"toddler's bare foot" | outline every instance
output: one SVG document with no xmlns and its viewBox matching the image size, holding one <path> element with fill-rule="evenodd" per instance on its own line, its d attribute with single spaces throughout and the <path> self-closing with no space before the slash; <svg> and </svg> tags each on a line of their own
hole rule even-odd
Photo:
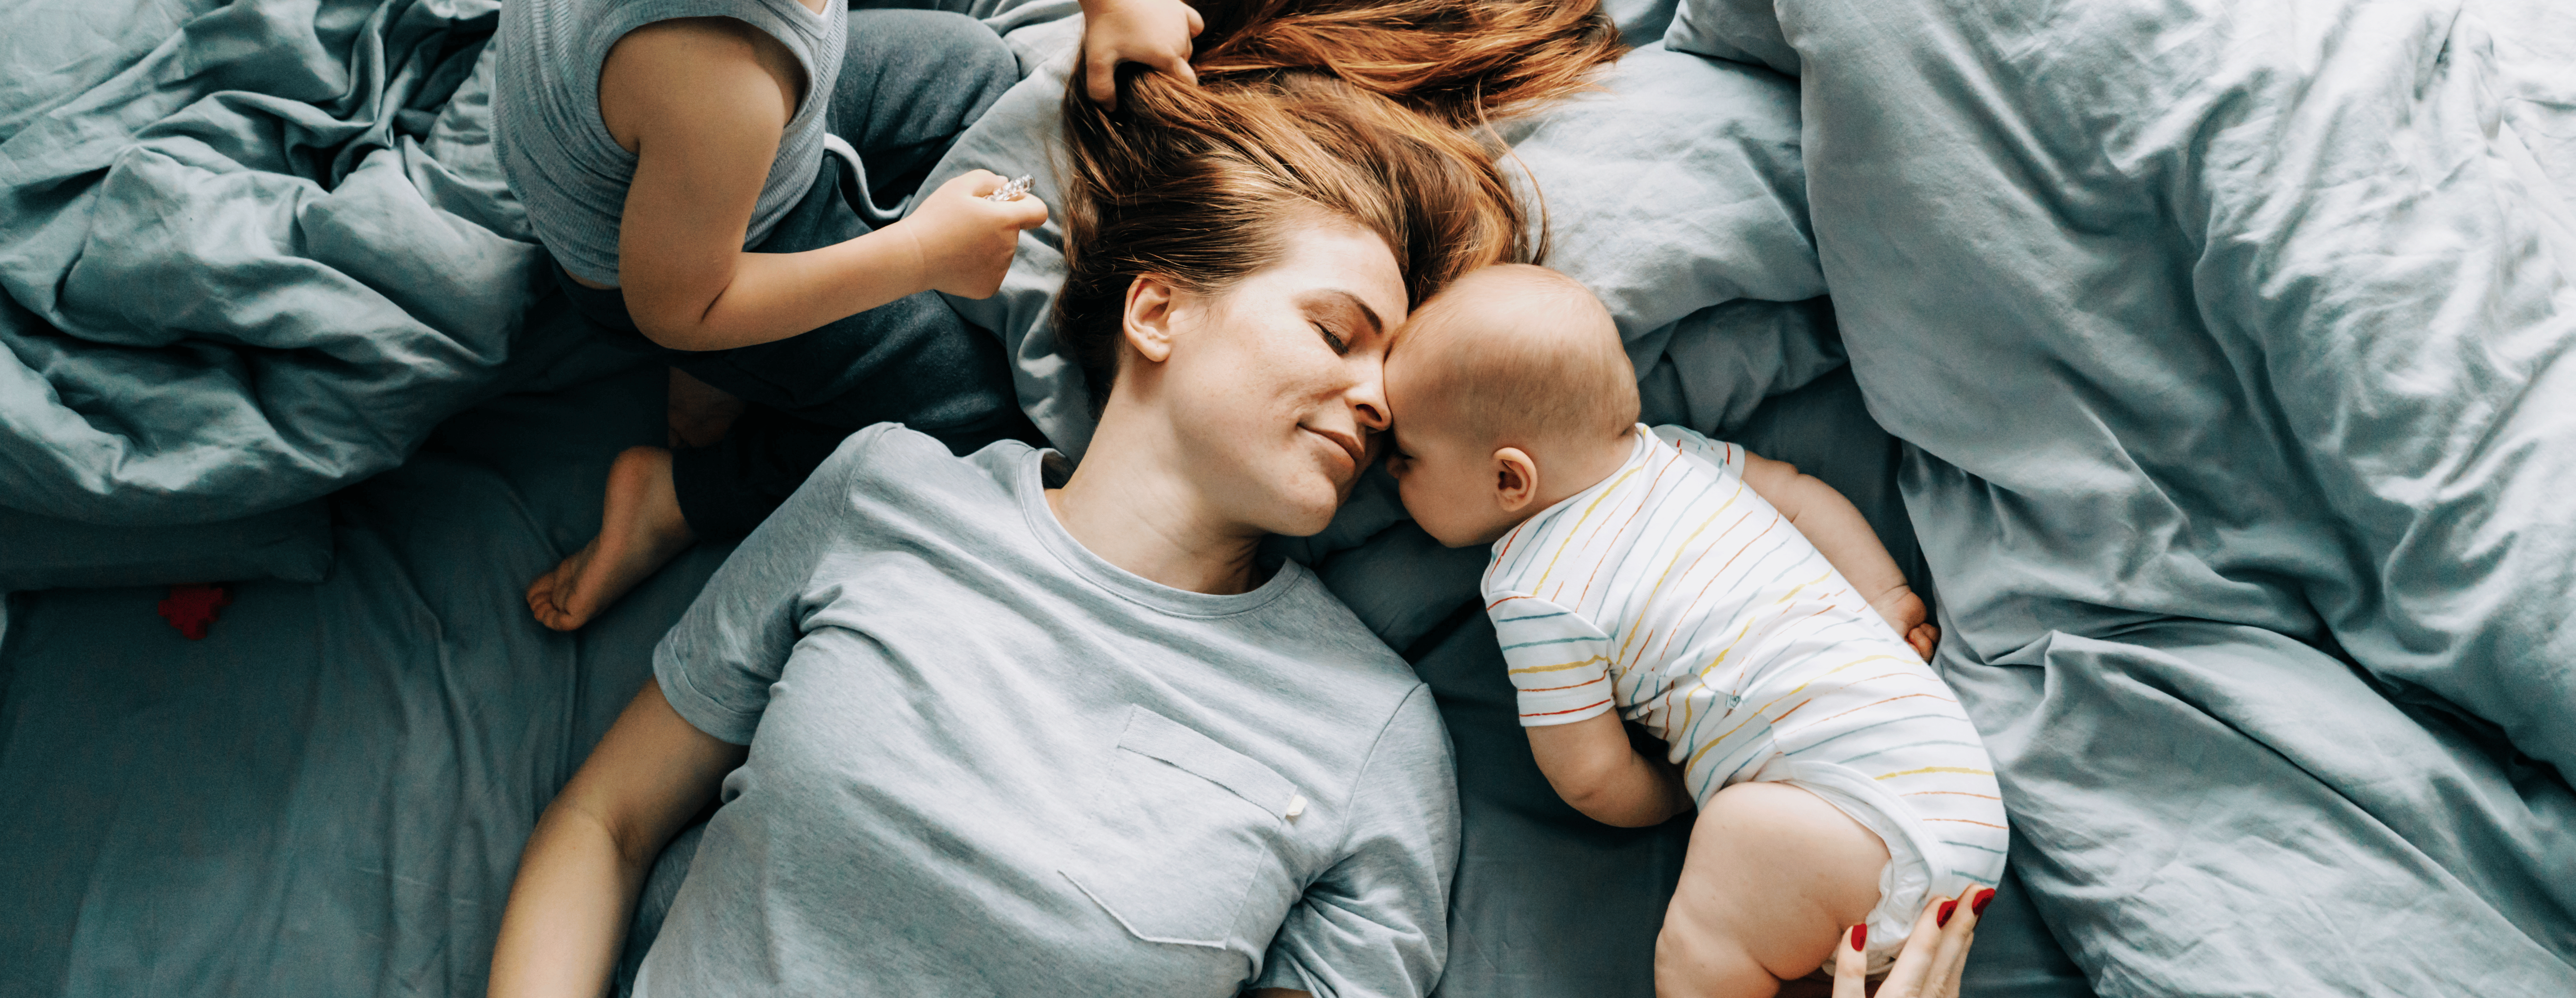
<svg viewBox="0 0 2576 998">
<path fill-rule="evenodd" d="M 1900 586 L 1874 600 L 1872 605 L 1918 655 L 1929 662 L 1937 646 L 1939 633 L 1937 627 L 1928 622 L 1928 606 L 1907 586 Z"/>
<path fill-rule="evenodd" d="M 560 632 L 578 629 L 696 540 L 679 510 L 671 477 L 671 452 L 661 447 L 634 447 L 620 453 L 609 472 L 601 532 L 590 543 L 533 582 L 526 592 L 528 606 L 540 624 Z"/>
<path fill-rule="evenodd" d="M 721 439 L 744 410 L 745 404 L 738 398 L 698 379 L 677 368 L 671 368 L 669 374 L 666 411 L 670 446 L 674 448 L 693 448 L 711 446 Z"/>
</svg>

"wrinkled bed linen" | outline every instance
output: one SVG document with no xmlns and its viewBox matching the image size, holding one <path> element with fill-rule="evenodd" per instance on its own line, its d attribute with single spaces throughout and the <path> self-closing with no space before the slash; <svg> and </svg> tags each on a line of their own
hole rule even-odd
<svg viewBox="0 0 2576 998">
<path fill-rule="evenodd" d="M 178 525 L 245 517 L 308 501 L 396 464 L 439 420 L 488 394 L 505 378 L 542 258 L 501 183 L 486 136 L 489 71 L 479 60 L 494 20 L 495 0 L 300 3 L 254 0 L 221 6 L 183 0 L 131 0 L 104 5 L 44 2 L 16 6 L 0 60 L 0 248 L 0 482 L 0 495 L 11 508 L 88 524 Z"/>
<path fill-rule="evenodd" d="M 0 975 L 0 994 L 123 994 L 158 986 L 284 994 L 477 994 L 516 850 L 537 813 L 642 678 L 646 651 L 725 552 L 694 551 L 575 639 L 537 630 L 517 602 L 518 586 L 595 531 L 601 467 L 617 447 L 659 439 L 653 372 L 631 370 L 594 384 L 598 368 L 555 362 L 519 386 L 571 386 L 502 398 L 448 421 L 408 463 L 330 499 L 340 560 L 319 586 L 247 583 L 205 643 L 182 642 L 149 612 L 157 591 L 21 593 L 0 670 L 0 809 L 40 819 L 0 825 L 0 879 L 23 887 L 20 904 L 0 911 L 14 973 Z M 1686 822 L 1634 833 L 1591 824 L 1548 792 L 1513 721 L 1493 641 L 1467 605 L 1480 557 L 1441 550 L 1395 516 L 1391 495 L 1366 493 L 1309 555 L 1341 596 L 1410 656 L 1434 686 L 1458 744 L 1468 841 L 1452 918 L 1453 956 L 1443 993 L 1465 995 L 1650 994 L 1652 936 L 1679 863 Z M 1676 119 L 1636 118 L 1640 127 L 1706 123 L 1742 146 L 1699 191 L 1708 214 L 1672 213 L 1643 193 L 1540 177 L 1551 199 L 1592 199 L 1597 210 L 1764 225 L 1744 242 L 1800 247 L 1785 259 L 1724 242 L 1728 230 L 1668 221 L 1658 249 L 1598 237 L 1599 254 L 1573 254 L 1561 229 L 1557 263 L 1633 289 L 1620 318 L 1644 373 L 1650 418 L 1729 430 L 1762 452 L 1794 460 L 1848 492 L 1910 563 L 1905 517 L 1893 502 L 1895 448 L 1859 408 L 1806 240 L 1791 98 L 1782 81 L 1665 53 L 1679 78 L 1719 76 L 1760 115 L 1733 127 L 1719 119 L 1745 110 L 1661 89 Z M 2048 934 L 2008 890 L 1986 924 L 1972 975 L 1980 994 L 2082 994 Z M 463 150 L 478 78 L 469 75 L 438 122 L 461 137 L 427 168 L 406 170 L 424 199 L 499 234 L 516 234 L 489 178 Z M 98 85 L 198 10 L 144 6 L 133 21 L 65 11 L 88 54 L 62 62 L 65 94 Z M 1030 69 L 1059 50 L 1071 0 L 944 3 L 1009 32 Z M 687 838 L 661 857 L 639 913 L 639 947 L 688 864 Z M 1653 285 L 1648 251 L 1736 260 L 1668 288 Z M 1632 42 L 1660 35 L 1670 3 L 1611 3 Z M 0 87 L 0 136 L 43 110 Z M 549 364 L 525 331 L 513 366 Z M 1809 300 L 1723 299 L 1722 285 Z M 1617 143 L 1621 134 L 1576 131 L 1577 142 Z M 1628 170 L 1658 170 L 1653 157 L 1632 156 Z"/>
<path fill-rule="evenodd" d="M 1941 597 L 1944 670 L 1988 736 L 2015 821 L 2019 874 L 2103 994 L 2576 993 L 2576 504 L 2576 211 L 2576 11 L 2554 2 L 2015 3 L 1747 1 L 1691 5 L 1667 41 L 1802 74 L 1805 159 L 1816 240 L 1855 373 L 1877 419 L 1912 446 L 1902 483 Z"/>
</svg>

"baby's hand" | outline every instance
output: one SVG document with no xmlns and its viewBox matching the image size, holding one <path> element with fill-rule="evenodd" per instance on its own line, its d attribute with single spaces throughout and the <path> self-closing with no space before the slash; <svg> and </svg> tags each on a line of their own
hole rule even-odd
<svg viewBox="0 0 2576 998">
<path fill-rule="evenodd" d="M 1918 654 L 1927 661 L 1931 659 L 1939 639 L 1938 627 L 1928 622 L 1928 609 L 1922 600 L 1907 586 L 1900 585 L 1879 597 L 1872 605 Z"/>
<path fill-rule="evenodd" d="M 1192 53 L 1192 39 L 1204 29 L 1202 16 L 1181 0 L 1082 0 L 1086 21 L 1083 49 L 1086 72 L 1086 93 L 1092 100 L 1110 109 L 1116 107 L 1115 70 L 1122 62 L 1134 62 L 1196 84 L 1195 74 L 1188 61 Z"/>
<path fill-rule="evenodd" d="M 1043 224 L 1049 215 L 1046 206 L 1032 195 L 998 203 L 984 198 L 1004 186 L 1002 177 L 988 171 L 974 170 L 948 181 L 928 196 L 906 218 L 887 230 L 906 232 L 915 246 L 922 287 L 972 299 L 988 298 L 998 290 L 1014 256 L 1018 232 Z"/>
</svg>

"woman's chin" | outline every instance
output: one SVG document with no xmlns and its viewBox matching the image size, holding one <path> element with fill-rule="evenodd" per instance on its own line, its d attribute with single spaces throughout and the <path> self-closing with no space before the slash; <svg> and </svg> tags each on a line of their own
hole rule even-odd
<svg viewBox="0 0 2576 998">
<path fill-rule="evenodd" d="M 1271 533 L 1294 537 L 1311 536 L 1321 532 L 1331 523 L 1345 496 L 1347 489 L 1323 476 L 1316 476 L 1282 491 L 1265 527 Z"/>
</svg>

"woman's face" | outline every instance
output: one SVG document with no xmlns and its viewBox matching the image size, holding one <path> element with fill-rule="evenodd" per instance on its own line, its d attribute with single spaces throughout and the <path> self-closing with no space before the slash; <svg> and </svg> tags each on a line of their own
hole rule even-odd
<svg viewBox="0 0 2576 998">
<path fill-rule="evenodd" d="M 1347 220 L 1321 214 L 1290 223 L 1281 260 L 1213 296 L 1172 290 L 1167 321 L 1171 348 L 1156 377 L 1189 467 L 1184 470 L 1214 514 L 1271 534 L 1306 536 L 1322 530 L 1377 452 L 1377 436 L 1389 426 L 1382 371 L 1391 336 L 1406 316 L 1407 295 L 1395 258 L 1381 237 Z"/>
</svg>

